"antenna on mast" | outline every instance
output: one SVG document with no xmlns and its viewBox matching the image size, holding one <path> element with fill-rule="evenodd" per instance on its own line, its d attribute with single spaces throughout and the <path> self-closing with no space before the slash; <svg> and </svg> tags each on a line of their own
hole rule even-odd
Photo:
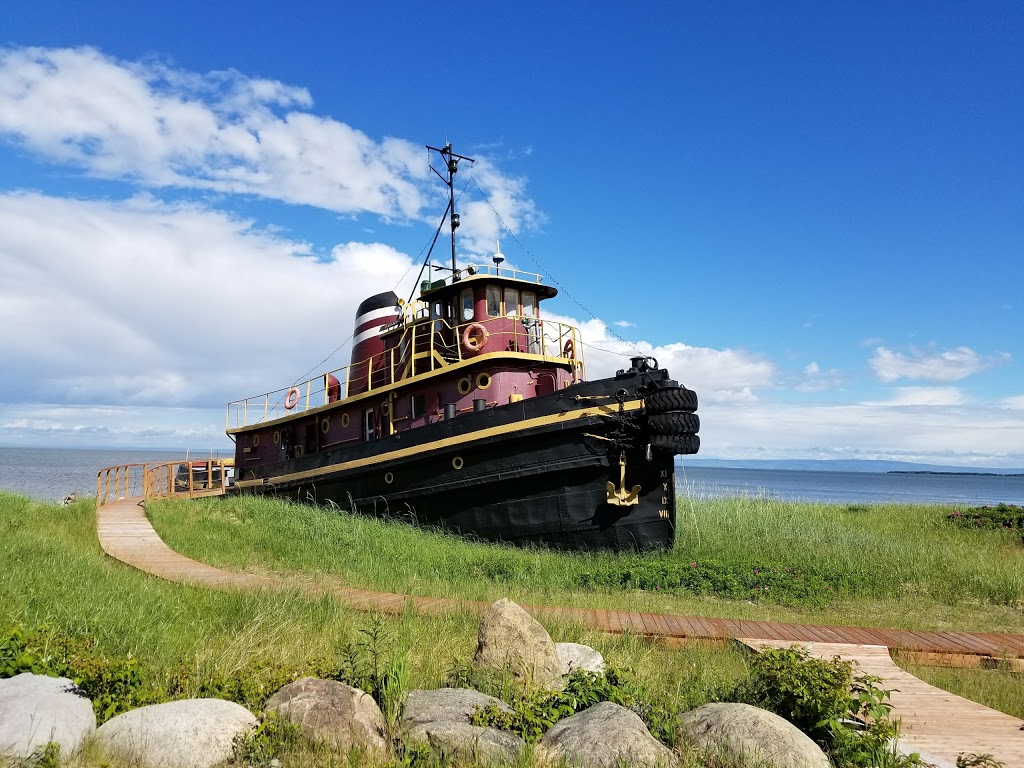
<svg viewBox="0 0 1024 768">
<path fill-rule="evenodd" d="M 459 155 L 453 152 L 451 142 L 447 142 L 442 149 L 426 145 L 427 150 L 437 152 L 446 163 L 447 175 L 443 175 L 431 165 L 431 169 L 449 187 L 449 198 L 448 211 L 450 219 L 451 239 L 452 268 L 453 279 L 457 279 L 458 275 L 456 261 L 455 230 L 460 226 L 460 218 L 455 209 L 455 201 L 453 180 L 458 168 L 459 160 L 466 160 L 472 163 L 476 161 L 472 158 Z"/>
</svg>

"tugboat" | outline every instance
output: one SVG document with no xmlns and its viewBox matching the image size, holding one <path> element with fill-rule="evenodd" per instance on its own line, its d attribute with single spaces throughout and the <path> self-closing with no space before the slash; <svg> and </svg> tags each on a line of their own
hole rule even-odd
<svg viewBox="0 0 1024 768">
<path fill-rule="evenodd" d="M 350 365 L 304 382 L 228 404 L 227 433 L 236 443 L 234 492 L 269 494 L 371 514 L 399 517 L 486 540 L 569 549 L 647 550 L 672 547 L 675 529 L 674 456 L 699 451 L 697 394 L 678 384 L 652 357 L 632 357 L 630 367 L 608 378 L 587 382 L 582 343 L 577 328 L 542 318 L 540 304 L 558 293 L 534 274 L 504 267 L 500 252 L 490 265 L 457 266 L 455 233 L 459 225 L 453 181 L 460 161 L 474 161 L 453 151 L 450 143 L 441 148 L 427 146 L 444 161 L 449 201 L 439 231 L 447 220 L 451 233 L 452 262 L 445 279 L 421 281 L 417 297 L 404 302 L 391 290 L 365 299 L 356 313 Z"/>
</svg>

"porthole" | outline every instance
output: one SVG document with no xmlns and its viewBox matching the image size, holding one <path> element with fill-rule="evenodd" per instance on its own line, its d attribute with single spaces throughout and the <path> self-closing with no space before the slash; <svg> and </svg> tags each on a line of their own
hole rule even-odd
<svg viewBox="0 0 1024 768">
<path fill-rule="evenodd" d="M 276 445 L 280 443 L 281 435 L 279 430 L 275 430 L 273 434 L 273 443 Z"/>
<path fill-rule="evenodd" d="M 463 469 L 464 463 L 461 457 L 457 456 L 452 459 L 452 465 L 454 469 L 459 470 Z"/>
<path fill-rule="evenodd" d="M 326 435 L 328 433 L 330 426 L 330 415 L 321 420 L 320 426 L 322 433 Z"/>
<path fill-rule="evenodd" d="M 393 483 L 394 479 L 394 474 L 390 472 L 386 472 L 384 478 L 385 482 L 389 485 Z"/>
<path fill-rule="evenodd" d="M 259 435 L 258 433 L 253 435 L 252 442 L 253 447 L 257 447 L 259 444 Z"/>
<path fill-rule="evenodd" d="M 472 387 L 472 383 L 471 378 L 467 376 L 459 379 L 457 387 L 459 394 L 463 395 L 467 394 L 471 391 Z"/>
<path fill-rule="evenodd" d="M 477 388 L 483 390 L 488 388 L 491 384 L 491 378 L 489 374 L 484 371 L 477 376 L 476 380 Z"/>
<path fill-rule="evenodd" d="M 350 422 L 350 418 L 348 413 L 343 413 L 341 416 L 341 426 L 344 428 L 348 427 Z"/>
</svg>

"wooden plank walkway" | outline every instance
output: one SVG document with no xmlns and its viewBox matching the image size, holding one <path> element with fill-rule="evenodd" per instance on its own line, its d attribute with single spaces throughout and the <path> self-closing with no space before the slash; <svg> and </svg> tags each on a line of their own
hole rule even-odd
<svg viewBox="0 0 1024 768">
<path fill-rule="evenodd" d="M 897 667 L 889 657 L 889 648 L 938 657 L 991 657 L 1015 660 L 1024 658 L 1024 636 L 992 633 L 940 632 L 797 624 L 544 606 L 525 606 L 535 617 L 574 622 L 608 633 L 633 632 L 672 643 L 688 640 L 737 640 L 754 649 L 802 644 L 816 655 L 828 658 L 836 655 L 856 661 L 864 672 L 882 677 L 884 687 L 891 690 L 895 716 L 902 720 L 904 734 L 900 743 L 908 751 L 919 751 L 939 768 L 954 768 L 958 753 L 993 754 L 1009 768 L 1024 768 L 1024 725 L 1016 719 L 931 686 Z M 216 589 L 301 589 L 312 595 L 330 594 L 352 608 L 396 614 L 408 609 L 433 614 L 457 611 L 484 612 L 490 603 L 385 593 L 276 577 L 262 577 L 218 569 L 176 553 L 162 541 L 150 523 L 138 499 L 109 502 L 97 511 L 98 536 L 102 549 L 112 557 L 152 575 L 175 582 Z"/>
<path fill-rule="evenodd" d="M 919 752 L 924 759 L 940 768 L 954 768 L 959 753 L 990 754 L 1007 766 L 1024 766 L 1024 728 L 1020 720 L 932 686 L 896 666 L 885 646 L 820 642 L 816 643 L 800 643 L 814 656 L 826 659 L 836 657 L 856 662 L 861 672 L 883 678 L 883 687 L 890 690 L 894 714 L 901 719 L 900 750 L 906 753 Z M 757 638 L 737 638 L 741 642 L 757 651 L 769 647 L 788 647 L 793 643 Z"/>
</svg>

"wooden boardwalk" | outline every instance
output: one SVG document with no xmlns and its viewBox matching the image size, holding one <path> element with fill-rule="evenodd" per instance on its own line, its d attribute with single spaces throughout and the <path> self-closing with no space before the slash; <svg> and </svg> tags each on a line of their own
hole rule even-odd
<svg viewBox="0 0 1024 768">
<path fill-rule="evenodd" d="M 578 623 L 603 632 L 620 633 L 627 631 L 673 643 L 689 640 L 737 640 L 754 649 L 802 644 L 815 654 L 830 658 L 837 655 L 857 661 L 864 672 L 882 677 L 884 688 L 893 689 L 894 714 L 903 721 L 904 738 L 900 742 L 911 751 L 925 752 L 936 766 L 953 768 L 958 753 L 990 753 L 1009 767 L 1024 768 L 1024 724 L 1016 719 L 930 686 L 896 666 L 889 657 L 889 649 L 960 659 L 981 658 L 1024 659 L 1024 636 L 1012 634 L 920 631 L 765 622 L 610 610 L 525 606 L 534 616 Z M 408 608 L 425 613 L 460 611 L 483 612 L 489 603 L 386 593 L 225 571 L 191 559 L 172 551 L 152 528 L 138 498 L 109 502 L 97 511 L 99 544 L 108 555 L 152 575 L 176 582 L 216 589 L 302 589 L 313 595 L 329 593 L 352 608 L 398 614 Z"/>
<path fill-rule="evenodd" d="M 833 643 L 802 643 L 813 656 L 830 659 L 836 656 L 856 662 L 861 672 L 882 678 L 884 688 L 891 690 L 891 701 L 894 713 L 901 719 L 902 733 L 900 740 L 901 752 L 919 752 L 924 759 L 940 768 L 954 768 L 957 755 L 961 753 L 989 754 L 1008 766 L 1024 767 L 1024 725 L 1017 719 L 929 685 L 895 665 L 885 646 Z M 738 638 L 742 642 L 757 651 L 767 647 L 788 647 L 791 643 L 753 638 Z"/>
</svg>

